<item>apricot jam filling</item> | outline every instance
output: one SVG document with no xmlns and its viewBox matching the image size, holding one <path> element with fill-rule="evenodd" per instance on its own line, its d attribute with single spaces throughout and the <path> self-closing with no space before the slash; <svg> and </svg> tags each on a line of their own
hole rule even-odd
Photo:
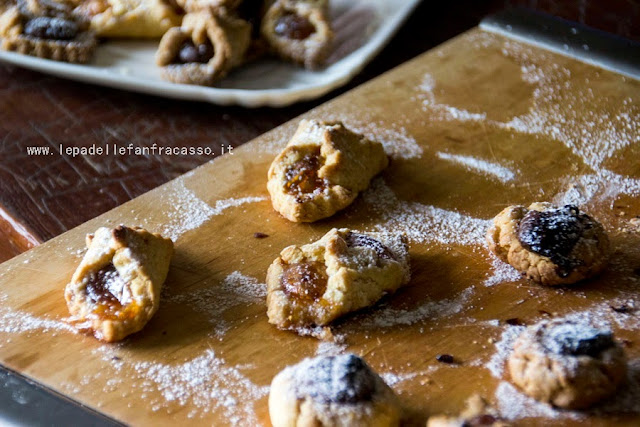
<svg viewBox="0 0 640 427">
<path fill-rule="evenodd" d="M 318 148 L 315 152 L 308 154 L 288 168 L 285 174 L 286 181 L 285 188 L 288 193 L 299 195 L 313 193 L 317 191 L 321 191 L 327 187 L 327 183 L 325 179 L 319 177 L 318 172 L 322 164 L 320 157 L 320 152 Z"/>
<path fill-rule="evenodd" d="M 297 299 L 302 302 L 311 303 L 315 302 L 321 299 L 327 288 L 328 278 L 325 265 L 320 262 L 312 261 L 303 263 L 289 264 L 285 266 L 281 281 L 286 294 Z"/>
</svg>

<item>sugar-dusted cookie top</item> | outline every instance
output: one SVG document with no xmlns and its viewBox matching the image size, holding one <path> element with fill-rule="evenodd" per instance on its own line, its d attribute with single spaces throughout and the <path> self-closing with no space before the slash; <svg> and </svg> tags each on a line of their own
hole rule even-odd
<svg viewBox="0 0 640 427">
<path fill-rule="evenodd" d="M 610 330 L 592 326 L 588 322 L 562 319 L 543 321 L 526 329 L 515 342 L 513 351 L 508 360 L 508 364 L 511 381 L 533 398 L 559 407 L 576 409 L 588 407 L 611 395 L 626 378 L 627 366 L 624 352 Z"/>
<path fill-rule="evenodd" d="M 269 322 L 281 328 L 294 330 L 299 333 L 308 328 L 325 325 L 345 314 L 372 305 L 384 295 L 395 291 L 410 280 L 410 272 L 406 238 L 401 235 L 356 232 L 348 229 L 333 229 L 316 242 L 301 246 L 290 246 L 285 248 L 269 268 L 267 275 L 268 294 L 267 299 Z"/>
<path fill-rule="evenodd" d="M 397 398 L 391 389 L 367 364 L 363 359 L 353 354 L 336 355 L 305 359 L 295 365 L 286 368 L 273 378 L 269 399 L 269 412 L 273 427 L 299 425 L 350 426 L 354 427 L 365 426 L 398 426 L 401 418 L 401 409 Z"/>
</svg>

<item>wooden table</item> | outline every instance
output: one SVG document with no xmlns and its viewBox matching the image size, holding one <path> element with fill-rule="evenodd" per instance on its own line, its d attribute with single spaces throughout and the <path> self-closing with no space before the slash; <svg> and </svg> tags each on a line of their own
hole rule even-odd
<svg viewBox="0 0 640 427">
<path fill-rule="evenodd" d="M 640 40 L 640 2 L 633 0 L 606 1 L 602 0 L 548 1 L 524 0 L 495 0 L 484 2 L 465 0 L 456 2 L 424 2 L 383 52 L 350 84 L 318 100 L 280 109 L 265 108 L 252 110 L 162 99 L 68 81 L 0 63 L 0 200 L 0 262 L 7 259 L 80 224 L 206 162 L 210 158 L 194 156 L 186 157 L 137 156 L 71 157 L 62 156 L 50 157 L 27 156 L 25 147 L 51 144 L 82 147 L 94 144 L 116 143 L 124 145 L 130 142 L 144 144 L 150 141 L 167 146 L 239 145 L 325 101 L 386 71 L 476 25 L 483 16 L 509 6 L 527 6 L 633 39 Z"/>
<path fill-rule="evenodd" d="M 196 157 L 163 158 L 159 157 L 142 158 L 133 156 L 107 159 L 78 157 L 49 159 L 26 156 L 26 146 L 62 143 L 77 147 L 95 144 L 132 142 L 146 145 L 150 140 L 165 145 L 238 145 L 345 90 L 341 89 L 320 100 L 284 109 L 247 110 L 165 100 L 70 82 L 10 67 L 0 67 L 0 103 L 4 118 L 0 124 L 0 234 L 0 261 L 51 238 L 176 176 L 208 160 Z M 604 12 L 596 7 L 604 2 L 577 2 L 572 8 L 565 3 L 563 8 L 552 2 L 503 2 L 478 5 L 473 2 L 460 2 L 455 6 L 422 5 L 388 48 L 348 88 L 355 86 L 476 24 L 481 16 L 493 10 L 515 3 L 528 5 L 637 39 L 638 2 L 623 2 L 614 6 L 619 14 Z M 0 383 L 6 387 L 13 380 L 4 378 L 8 373 L 0 369 Z M 76 412 L 69 419 L 80 420 Z M 44 395 L 38 398 L 38 404 L 45 399 Z M 596 15 L 599 21 L 589 20 Z M 95 421 L 89 416 L 87 422 Z"/>
</svg>

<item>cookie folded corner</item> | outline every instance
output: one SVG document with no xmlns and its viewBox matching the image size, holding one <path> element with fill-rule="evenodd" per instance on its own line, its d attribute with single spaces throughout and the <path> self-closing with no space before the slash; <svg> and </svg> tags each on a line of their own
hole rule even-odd
<svg viewBox="0 0 640 427">
<path fill-rule="evenodd" d="M 156 53 L 156 64 L 162 67 L 161 76 L 165 79 L 176 83 L 202 85 L 211 85 L 221 78 L 225 76 L 233 69 L 243 63 L 251 42 L 251 24 L 231 14 L 225 13 L 218 13 L 211 9 L 204 9 L 184 15 L 181 27 L 173 27 L 163 35 Z"/>
<path fill-rule="evenodd" d="M 331 50 L 334 37 L 328 13 L 328 0 L 276 0 L 267 10 L 262 20 L 260 30 L 263 37 L 270 46 L 273 52 L 284 59 L 304 66 L 309 69 L 316 69 L 322 66 Z"/>
<path fill-rule="evenodd" d="M 74 273 L 70 282 L 65 289 L 65 298 L 71 316 L 69 322 L 79 330 L 93 334 L 97 339 L 108 342 L 118 341 L 133 333 L 140 331 L 158 310 L 159 306 L 161 288 L 167 276 L 173 251 L 173 241 L 140 228 L 129 228 L 122 225 L 112 229 L 104 227 L 87 236 L 87 252 Z"/>
</svg>

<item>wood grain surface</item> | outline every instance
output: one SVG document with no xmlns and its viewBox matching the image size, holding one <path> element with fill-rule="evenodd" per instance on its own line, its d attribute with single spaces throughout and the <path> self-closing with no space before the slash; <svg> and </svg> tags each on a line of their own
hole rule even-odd
<svg viewBox="0 0 640 427">
<path fill-rule="evenodd" d="M 304 118 L 339 119 L 383 143 L 392 157 L 391 165 L 352 206 L 334 217 L 314 224 L 292 224 L 274 212 L 267 197 L 265 177 L 270 162 L 296 129 L 296 119 L 238 148 L 233 156 L 224 156 L 0 265 L 0 363 L 118 420 L 135 425 L 225 425 L 268 425 L 267 388 L 275 373 L 309 355 L 348 351 L 362 355 L 400 394 L 410 422 L 422 426 L 428 414 L 458 412 L 471 393 L 480 393 L 521 425 L 613 425 L 638 425 L 640 339 L 637 295 L 640 273 L 640 163 L 628 161 L 639 153 L 640 83 L 578 62 L 474 29 L 385 75 L 305 114 Z M 341 320 L 333 327 L 339 342 L 323 342 L 277 330 L 266 322 L 263 281 L 268 266 L 285 246 L 313 241 L 333 227 L 406 232 L 410 238 L 413 278 L 410 285 L 372 308 Z M 176 250 L 159 311 L 143 331 L 116 345 L 104 345 L 89 337 L 71 333 L 63 321 L 67 314 L 62 291 L 83 254 L 84 235 L 103 225 L 140 225 L 176 238 Z M 613 401 L 595 412 L 564 412 L 530 402 L 510 387 L 501 365 L 510 337 L 526 324 L 564 315 L 583 316 L 595 322 L 609 322 L 625 345 L 631 368 L 631 387 L 621 389 Z M 576 202 L 604 224 L 613 244 L 612 266 L 599 277 L 570 288 L 548 289 L 522 279 L 489 255 L 482 239 L 490 219 L 506 205 L 539 201 Z M 452 354 L 457 363 L 444 365 L 434 358 L 439 354 Z M 265 239 L 254 239 L 255 231 L 270 235 Z"/>
<path fill-rule="evenodd" d="M 145 145 L 155 142 L 169 146 L 184 145 L 197 147 L 205 145 L 217 148 L 224 144 L 237 146 L 323 102 L 392 68 L 476 25 L 483 16 L 507 7 L 524 6 L 576 21 L 635 40 L 640 39 L 640 6 L 638 1 L 582 0 L 560 1 L 520 0 L 495 0 L 482 2 L 467 0 L 450 2 L 423 2 L 387 48 L 349 85 L 319 100 L 282 109 L 247 110 L 162 99 L 69 81 L 6 65 L 0 64 L 0 201 L 0 209 L 22 225 L 18 231 L 27 237 L 20 238 L 14 231 L 3 233 L 12 224 L 4 222 L 0 228 L 0 238 L 13 244 L 0 244 L 0 262 L 31 247 L 30 241 L 45 241 L 133 198 L 209 160 L 202 156 L 146 157 L 126 156 L 26 156 L 26 146 L 51 146 L 87 147 L 94 144 Z"/>
</svg>

